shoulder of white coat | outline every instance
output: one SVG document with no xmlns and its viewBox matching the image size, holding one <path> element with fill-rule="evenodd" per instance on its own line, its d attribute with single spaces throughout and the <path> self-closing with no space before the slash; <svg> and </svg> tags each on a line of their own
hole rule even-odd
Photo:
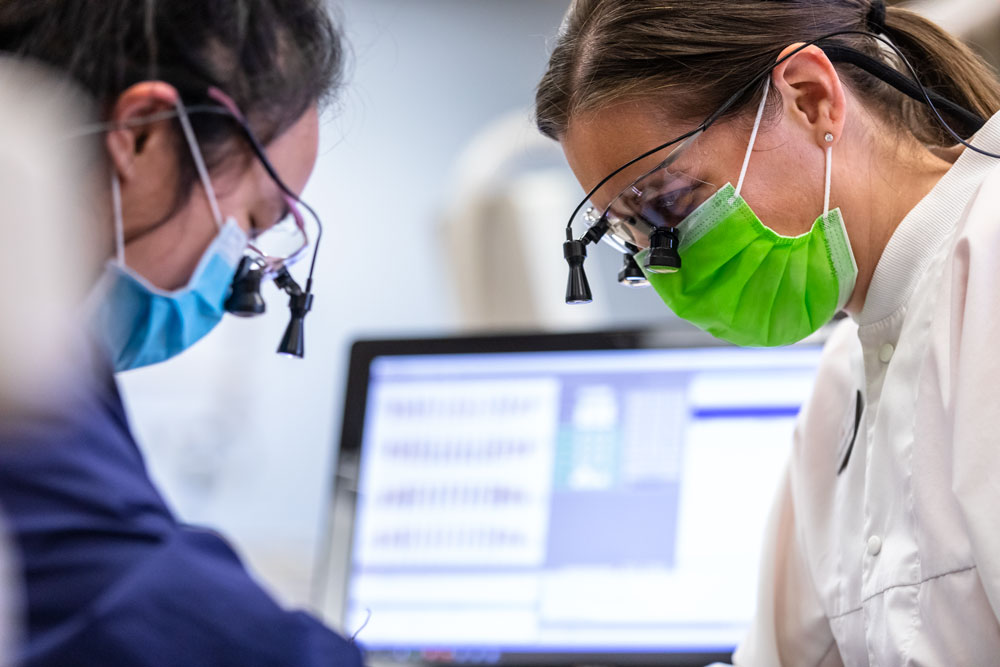
<svg viewBox="0 0 1000 667">
<path fill-rule="evenodd" d="M 958 238 L 966 237 L 973 241 L 1000 243 L 1000 160 L 996 160 L 996 165 L 989 170 L 969 202 L 964 211 L 954 211 L 959 217 L 956 224 L 955 233 Z"/>
<path fill-rule="evenodd" d="M 941 277 L 947 290 L 946 303 L 954 319 L 958 315 L 960 328 L 962 316 L 968 305 L 966 301 L 970 289 L 979 293 L 975 296 L 986 301 L 975 305 L 992 309 L 997 305 L 995 296 L 1000 293 L 1000 159 L 997 165 L 990 170 L 963 211 L 955 211 L 958 218 L 953 235 L 945 247 Z"/>
<path fill-rule="evenodd" d="M 992 359 L 996 336 L 1000 335 L 1000 159 L 996 166 L 991 168 L 963 211 L 956 211 L 958 218 L 953 235 L 945 246 L 940 265 L 932 274 L 940 283 L 932 311 L 929 315 L 931 353 L 935 361 L 942 398 L 946 403 L 950 402 L 955 381 L 953 366 L 965 355 L 982 360 Z"/>
</svg>

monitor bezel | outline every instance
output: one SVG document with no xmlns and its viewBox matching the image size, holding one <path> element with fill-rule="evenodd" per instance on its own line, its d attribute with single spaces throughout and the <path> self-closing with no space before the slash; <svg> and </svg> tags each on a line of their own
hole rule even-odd
<svg viewBox="0 0 1000 667">
<path fill-rule="evenodd" d="M 333 484 L 327 516 L 329 520 L 321 547 L 317 571 L 322 572 L 318 601 L 324 612 L 335 605 L 334 622 L 341 625 L 346 610 L 353 548 L 356 495 L 371 365 L 377 357 L 490 353 L 555 352 L 734 347 L 699 330 L 629 329 L 584 332 L 478 335 L 455 337 L 400 338 L 377 338 L 356 340 L 351 346 L 341 428 L 340 445 L 334 467 Z M 731 661 L 733 652 L 641 652 L 629 651 L 543 652 L 501 652 L 499 665 L 533 665 L 558 667 L 659 665 L 663 667 L 688 667 Z M 392 651 L 372 651 L 367 655 L 373 664 L 441 664 L 437 662 L 391 662 Z M 793 347 L 816 347 L 817 337 Z M 334 576 L 338 586 L 326 585 Z"/>
</svg>

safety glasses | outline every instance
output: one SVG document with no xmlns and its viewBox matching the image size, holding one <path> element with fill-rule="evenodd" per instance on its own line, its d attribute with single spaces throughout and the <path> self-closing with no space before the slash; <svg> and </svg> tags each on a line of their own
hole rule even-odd
<svg viewBox="0 0 1000 667">
<path fill-rule="evenodd" d="M 624 253 L 633 254 L 642 249 L 649 247 L 650 238 L 657 229 L 674 229 L 718 190 L 718 186 L 692 177 L 675 168 L 677 161 L 687 153 L 695 141 L 702 135 L 698 132 L 681 143 L 658 165 L 633 181 L 621 191 L 601 213 L 593 206 L 586 211 L 585 218 L 588 227 L 600 226 L 604 241 Z"/>
<path fill-rule="evenodd" d="M 246 255 L 255 263 L 262 268 L 268 277 L 272 277 L 300 260 L 309 248 L 309 240 L 304 218 L 295 200 L 283 193 L 285 205 L 285 213 L 279 221 L 253 237 L 248 246 Z"/>
</svg>

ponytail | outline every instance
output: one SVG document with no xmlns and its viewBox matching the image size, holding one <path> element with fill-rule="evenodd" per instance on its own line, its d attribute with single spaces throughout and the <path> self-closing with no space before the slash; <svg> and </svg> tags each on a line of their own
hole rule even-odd
<svg viewBox="0 0 1000 667">
<path fill-rule="evenodd" d="M 967 46 L 931 21 L 912 11 L 896 7 L 889 7 L 886 14 L 886 35 L 905 55 L 916 71 L 922 84 L 929 90 L 933 90 L 987 120 L 1000 110 L 1000 82 L 995 71 Z M 941 125 L 930 108 L 924 104 L 911 100 L 906 100 L 902 103 L 904 118 L 910 130 L 923 142 L 930 145 L 950 145 L 955 141 Z M 945 119 L 958 134 L 968 136 L 971 132 L 958 121 L 942 112 Z"/>
</svg>

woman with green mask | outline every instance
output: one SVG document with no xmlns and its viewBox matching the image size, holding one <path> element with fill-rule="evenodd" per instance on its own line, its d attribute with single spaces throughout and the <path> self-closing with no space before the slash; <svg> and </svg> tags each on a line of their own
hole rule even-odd
<svg viewBox="0 0 1000 667">
<path fill-rule="evenodd" d="M 569 228 L 565 254 L 574 270 L 568 301 L 590 299 L 580 267 L 588 244 L 604 239 L 627 253 L 625 279 L 647 280 L 675 313 L 718 337 L 740 345 L 770 346 L 794 343 L 817 331 L 843 309 L 850 317 L 831 334 L 813 395 L 800 415 L 793 452 L 772 516 L 764 555 L 757 620 L 733 660 L 739 665 L 828 665 L 993 664 L 1000 653 L 1000 532 L 992 515 L 1000 500 L 1000 412 L 992 398 L 1000 362 L 991 345 L 1000 332 L 1000 85 L 985 62 L 938 26 L 910 11 L 885 5 L 882 0 L 704 0 L 698 3 L 667 3 L 654 0 L 576 0 L 569 10 L 536 100 L 540 131 L 560 142 L 577 178 L 589 194 L 588 232 L 577 241 Z"/>
</svg>

